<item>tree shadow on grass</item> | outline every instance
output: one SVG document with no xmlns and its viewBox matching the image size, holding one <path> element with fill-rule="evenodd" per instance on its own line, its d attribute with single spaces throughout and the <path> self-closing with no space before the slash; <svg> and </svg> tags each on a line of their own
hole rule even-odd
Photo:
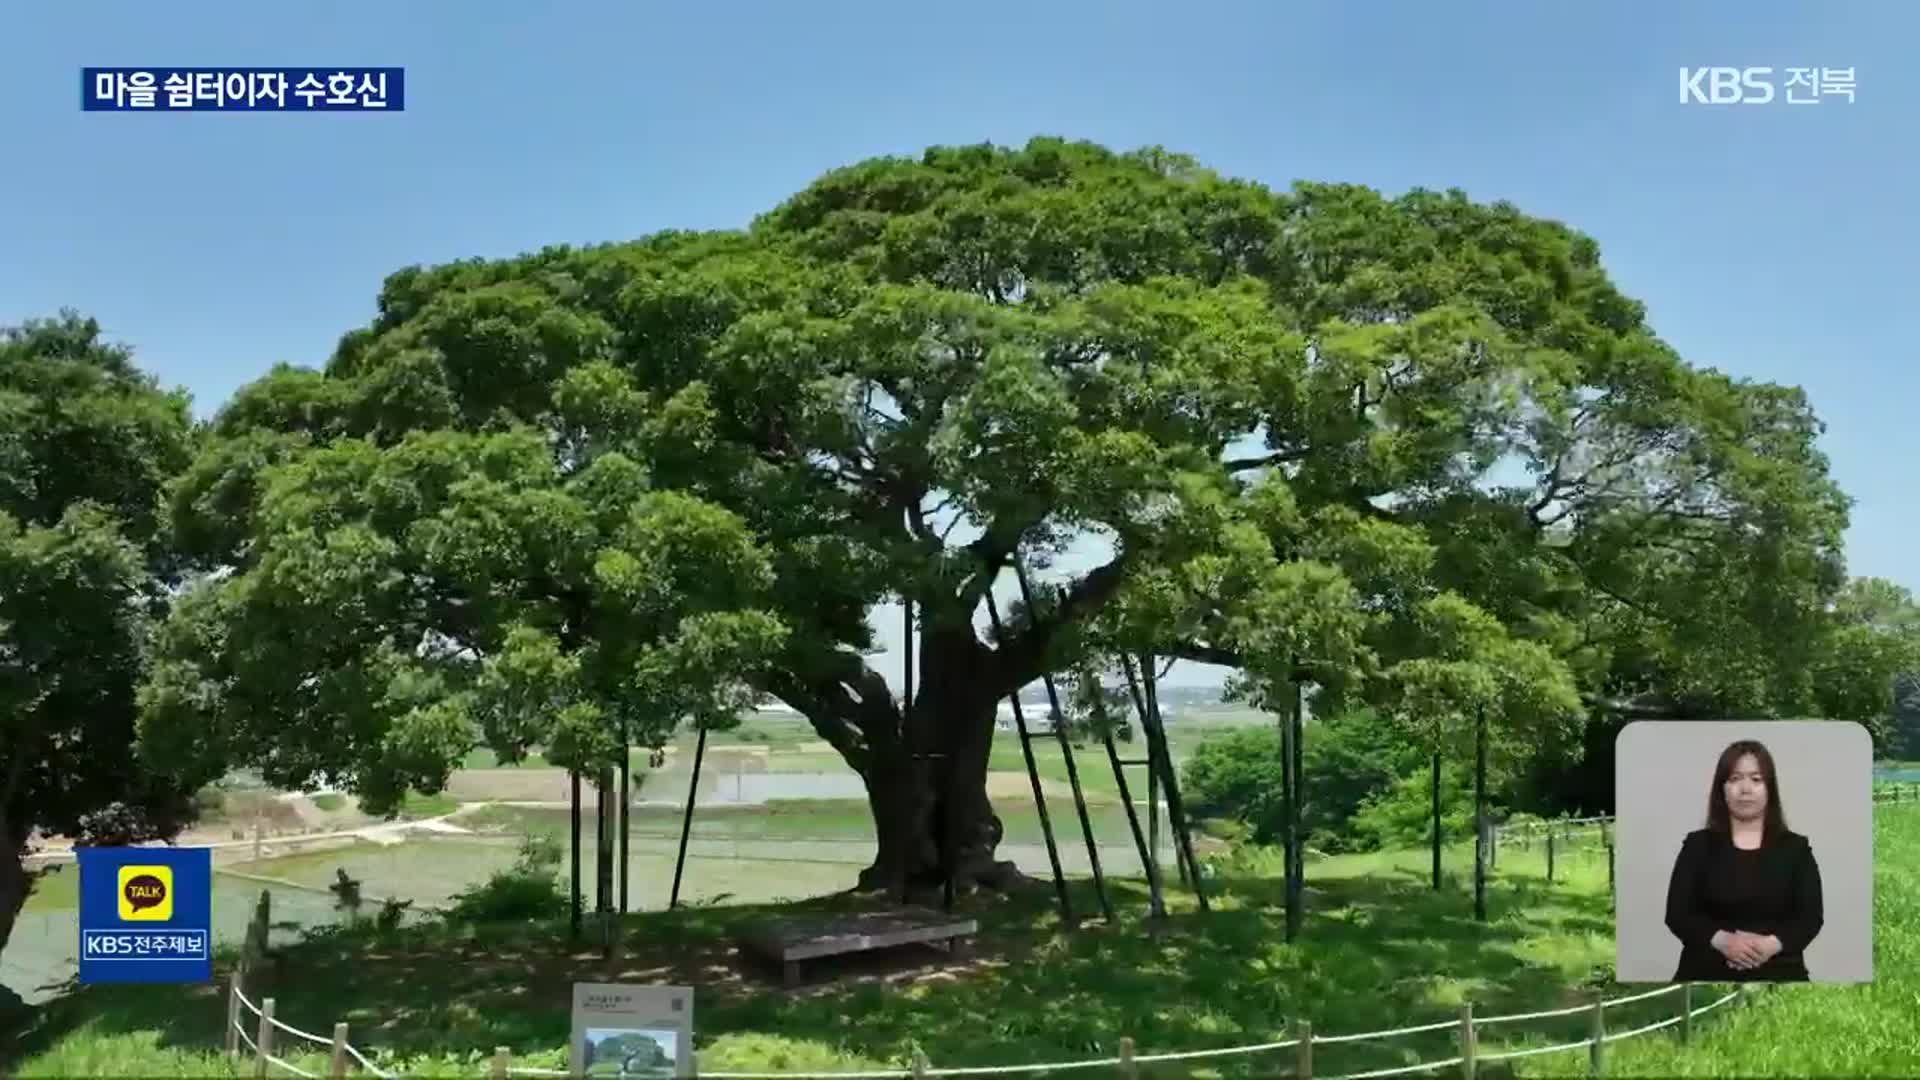
<svg viewBox="0 0 1920 1080">
<path fill-rule="evenodd" d="M 1288 1038 L 1295 1020 L 1309 1020 L 1318 1034 L 1334 1035 L 1448 1020 L 1468 998 L 1482 1015 L 1576 1004 L 1593 989 L 1580 962 L 1540 943 L 1612 932 L 1605 897 L 1516 884 L 1492 892 L 1488 923 L 1474 921 L 1470 893 L 1386 876 L 1312 883 L 1300 940 L 1287 944 L 1280 882 L 1262 878 L 1210 880 L 1214 911 L 1200 914 L 1185 895 L 1169 896 L 1176 911 L 1159 927 L 1146 924 L 1144 887 L 1134 881 L 1109 881 L 1120 917 L 1062 931 L 1050 887 L 964 898 L 958 909 L 982 925 L 973 955 L 963 960 L 922 949 L 820 965 L 809 984 L 791 991 L 735 955 L 733 934 L 768 917 L 885 909 L 884 901 L 843 896 L 780 906 L 706 907 L 626 917 L 622 960 L 604 961 L 591 944 L 569 946 L 564 924 L 468 928 L 425 925 L 383 935 L 369 928 L 323 930 L 285 949 L 282 969 L 257 976 L 248 994 L 275 997 L 279 1017 L 319 1034 L 344 1019 L 356 1046 L 406 1060 L 507 1046 L 520 1059 L 560 1063 L 569 1029 L 573 981 L 659 983 L 696 987 L 695 1021 L 703 1068 L 793 1068 L 905 1063 L 918 1047 L 937 1065 L 1003 1065 L 1115 1055 L 1121 1037 L 1132 1037 L 1140 1054 L 1212 1048 Z M 49 1006 L 15 1048 L 20 1055 L 44 1050 L 84 1022 L 97 1031 L 153 1032 L 161 1045 L 210 1050 L 221 1046 L 225 987 L 85 987 Z M 1451 1030 L 1381 1042 L 1315 1047 L 1316 1071 L 1335 1074 L 1453 1056 Z M 1292 1067 L 1291 1051 L 1199 1062 L 1222 1075 L 1276 1075 Z M 1548 1037 L 1580 1038 L 1585 1020 L 1534 1028 Z M 1098 911 L 1090 885 L 1076 882 L 1072 895 L 1077 911 Z M 1186 1063 L 1147 1075 L 1187 1075 Z"/>
<path fill-rule="evenodd" d="M 225 1010 L 225 976 L 232 968 L 232 953 L 216 954 L 215 983 L 163 985 L 80 985 L 77 976 L 65 982 L 61 992 L 45 1003 L 12 1012 L 0 1050 L 0 1075 L 11 1074 L 18 1063 L 45 1052 L 84 1028 L 106 1034 L 134 1032 L 150 1033 L 158 1046 L 211 1050 L 222 1045 Z"/>
</svg>

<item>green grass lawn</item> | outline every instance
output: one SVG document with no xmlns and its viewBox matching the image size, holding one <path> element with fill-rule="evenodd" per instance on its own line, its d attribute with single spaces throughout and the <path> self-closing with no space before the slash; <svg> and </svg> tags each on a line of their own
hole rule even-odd
<svg viewBox="0 0 1920 1080">
<path fill-rule="evenodd" d="M 445 792 L 427 795 L 416 792 L 409 792 L 405 797 L 398 816 L 399 820 L 418 820 L 443 816 L 452 813 L 460 807 L 459 801 Z"/>
<path fill-rule="evenodd" d="M 902 1065 L 917 1046 L 937 1065 L 994 1065 L 1105 1056 L 1130 1035 L 1142 1054 L 1284 1038 L 1297 1017 L 1328 1035 L 1450 1019 L 1466 999 L 1483 1015 L 1550 1008 L 1629 991 L 1608 981 L 1613 945 L 1603 857 L 1571 853 L 1552 887 L 1543 882 L 1537 852 L 1503 854 L 1486 925 L 1472 921 L 1465 849 L 1448 850 L 1445 889 L 1428 888 L 1424 852 L 1319 859 L 1310 864 L 1304 937 L 1285 943 L 1278 882 L 1259 856 L 1237 859 L 1214 878 L 1215 911 L 1202 916 L 1177 889 L 1175 916 L 1158 936 L 1143 926 L 1140 884 L 1124 883 L 1121 922 L 1062 932 L 1047 888 L 967 904 L 984 929 L 974 960 L 919 970 L 855 963 L 799 993 L 780 991 L 759 971 L 736 966 L 727 943 L 733 929 L 784 908 L 702 907 L 626 919 L 627 958 L 617 966 L 567 947 L 554 926 L 461 931 L 427 924 L 382 937 L 367 929 L 335 933 L 288 950 L 282 973 L 254 984 L 291 1024 L 323 1034 L 344 1019 L 360 1047 L 418 1076 L 480 1076 L 492 1046 L 508 1045 L 521 1066 L 562 1067 L 572 980 L 674 982 L 698 987 L 697 1027 L 702 1069 L 839 1069 Z M 1608 1075 L 1915 1075 L 1920 1057 L 1912 1027 L 1920 965 L 1920 810 L 1879 814 L 1876 859 L 1876 984 L 1860 987 L 1798 986 L 1764 993 L 1747 1009 L 1703 1016 L 1685 1049 L 1667 1031 L 1607 1046 Z M 218 987 L 151 989 L 105 986 L 81 989 L 45 1011 L 15 1046 L 13 1075 L 227 1075 L 215 1048 L 224 1011 Z M 1453 1056 L 1450 1031 L 1393 1040 L 1316 1046 L 1315 1072 L 1326 1077 Z M 1481 1038 L 1486 1053 L 1583 1038 L 1585 1015 L 1488 1029 Z M 1143 1068 L 1143 1076 L 1258 1075 L 1285 1073 L 1291 1055 Z M 1584 1049 L 1482 1067 L 1482 1076 L 1583 1075 Z M 1620 1031 L 1672 1015 L 1672 997 L 1608 1010 L 1609 1027 Z M 841 896 L 797 906 L 819 911 L 857 902 Z M 323 1052 L 292 1058 L 316 1073 L 326 1066 Z M 1082 910 L 1094 910 L 1084 883 L 1075 896 Z M 1719 995 L 1700 987 L 1697 1004 Z"/>
<path fill-rule="evenodd" d="M 78 867 L 73 861 L 49 864 L 46 873 L 40 876 L 26 901 L 23 911 L 78 909 Z"/>
</svg>

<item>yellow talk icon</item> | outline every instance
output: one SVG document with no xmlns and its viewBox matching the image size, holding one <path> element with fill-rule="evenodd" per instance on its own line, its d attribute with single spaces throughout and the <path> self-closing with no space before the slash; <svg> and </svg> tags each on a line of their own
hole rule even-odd
<svg viewBox="0 0 1920 1080">
<path fill-rule="evenodd" d="M 127 865 L 119 868 L 117 897 L 119 918 L 124 921 L 165 921 L 172 918 L 174 906 L 172 867 L 162 865 Z"/>
</svg>

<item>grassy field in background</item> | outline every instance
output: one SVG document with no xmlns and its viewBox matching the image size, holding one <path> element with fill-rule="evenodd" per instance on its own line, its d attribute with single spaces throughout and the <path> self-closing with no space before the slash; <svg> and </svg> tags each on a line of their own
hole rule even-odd
<svg viewBox="0 0 1920 1080">
<path fill-rule="evenodd" d="M 1423 851 L 1321 859 L 1310 864 L 1304 937 L 1285 944 L 1279 883 L 1257 855 L 1225 865 L 1214 880 L 1215 911 L 1201 916 L 1177 889 L 1173 921 L 1158 937 L 1145 931 L 1139 883 L 1123 883 L 1122 922 L 1061 932 L 1046 888 L 968 906 L 984 925 L 976 959 L 914 978 L 871 963 L 793 995 L 732 961 L 728 936 L 769 909 L 704 907 L 627 918 L 628 957 L 617 967 L 564 946 L 555 927 L 459 931 L 426 925 L 382 937 L 362 928 L 288 949 L 283 975 L 255 985 L 291 1024 L 322 1033 L 342 1019 L 375 1060 L 420 1076 L 482 1076 L 490 1047 L 508 1045 L 520 1066 L 563 1067 L 570 983 L 578 978 L 696 984 L 702 1069 L 789 1070 L 900 1066 L 917 1046 L 937 1065 L 997 1065 L 1112 1055 L 1121 1035 L 1134 1037 L 1142 1054 L 1284 1038 L 1297 1017 L 1328 1035 L 1450 1019 L 1465 999 L 1483 1015 L 1550 1008 L 1628 992 L 1606 980 L 1613 952 L 1603 856 L 1572 852 L 1554 886 L 1544 882 L 1538 852 L 1503 854 L 1485 926 L 1472 921 L 1465 848 L 1448 849 L 1445 888 L 1429 889 Z M 1876 844 L 1876 984 L 1862 987 L 1796 986 L 1765 993 L 1744 1011 L 1722 1010 L 1697 1021 L 1691 1048 L 1680 1048 L 1670 1030 L 1607 1046 L 1608 1075 L 1915 1075 L 1920 1061 L 1911 1023 L 1920 967 L 1920 808 L 1880 814 Z M 85 988 L 45 1012 L 20 1043 L 14 1075 L 230 1075 L 214 1054 L 224 1010 L 217 989 Z M 1334 1075 L 1453 1056 L 1448 1030 L 1390 1041 L 1316 1046 L 1316 1073 Z M 1488 1028 L 1482 1051 L 1549 1045 L 1585 1036 L 1586 1015 Z M 1583 1076 L 1587 1053 L 1581 1049 L 1481 1067 L 1482 1076 Z M 1610 1029 L 1624 1030 L 1672 1015 L 1672 997 L 1607 1010 Z M 1291 1055 L 1209 1061 L 1223 1077 L 1285 1073 Z M 1185 1066 L 1141 1069 L 1147 1078 L 1196 1074 Z M 291 1058 L 316 1073 L 326 1066 L 323 1051 Z M 837 897 L 804 906 L 827 911 L 853 903 Z M 1095 909 L 1085 883 L 1075 887 L 1081 910 Z M 1700 987 L 1697 1004 L 1719 995 Z"/>
<path fill-rule="evenodd" d="M 808 799 L 732 807 L 701 807 L 693 812 L 693 839 L 732 842 L 816 840 L 838 844 L 874 844 L 874 817 L 865 802 L 851 799 Z M 571 833 L 567 810 L 560 807 L 495 807 L 472 810 L 458 820 L 470 828 L 492 828 L 511 835 L 529 832 L 565 841 Z M 1039 811 L 1030 799 L 994 799 L 1007 844 L 1043 844 Z M 671 807 L 633 807 L 630 825 L 635 840 L 679 840 L 683 812 Z M 1097 844 L 1120 847 L 1133 845 L 1133 831 L 1127 822 L 1127 811 L 1115 802 L 1087 806 Z M 1085 846 L 1072 799 L 1047 799 L 1056 841 L 1065 846 Z M 595 832 L 590 816 L 582 826 L 582 844 L 591 849 Z"/>
</svg>

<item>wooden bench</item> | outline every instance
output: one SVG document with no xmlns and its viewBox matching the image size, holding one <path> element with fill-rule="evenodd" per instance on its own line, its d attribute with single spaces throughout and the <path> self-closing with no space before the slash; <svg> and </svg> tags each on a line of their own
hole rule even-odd
<svg viewBox="0 0 1920 1080">
<path fill-rule="evenodd" d="M 790 987 L 800 984 L 802 961 L 916 944 L 940 945 L 955 959 L 966 956 L 978 923 L 972 919 L 963 919 L 935 911 L 905 911 L 899 912 L 789 918 L 747 928 L 736 937 L 739 947 L 780 965 L 785 984 Z"/>
</svg>

